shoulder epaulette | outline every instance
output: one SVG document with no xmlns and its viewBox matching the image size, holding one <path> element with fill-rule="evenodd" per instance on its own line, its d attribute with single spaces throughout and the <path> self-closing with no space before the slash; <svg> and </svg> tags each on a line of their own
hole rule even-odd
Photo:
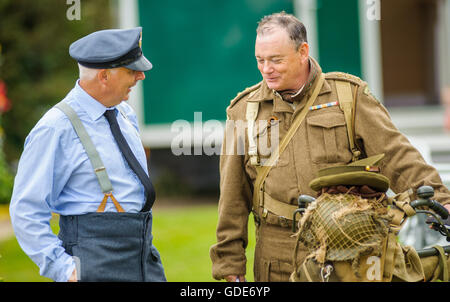
<svg viewBox="0 0 450 302">
<path fill-rule="evenodd" d="M 326 79 L 334 80 L 347 81 L 359 86 L 360 86 L 364 83 L 363 82 L 359 77 L 346 73 L 340 72 L 330 72 L 325 74 Z"/>
<path fill-rule="evenodd" d="M 228 109 L 232 108 L 238 101 L 250 93 L 256 90 L 260 87 L 262 82 L 260 82 L 238 93 L 236 97 L 231 101 L 229 106 Z"/>
</svg>

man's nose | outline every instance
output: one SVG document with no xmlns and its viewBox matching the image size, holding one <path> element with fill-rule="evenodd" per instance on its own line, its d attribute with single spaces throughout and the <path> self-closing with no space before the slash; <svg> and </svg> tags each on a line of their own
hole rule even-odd
<svg viewBox="0 0 450 302">
<path fill-rule="evenodd" d="M 273 70 L 273 68 L 271 64 L 269 63 L 271 62 L 266 62 L 268 61 L 264 62 L 263 69 L 263 73 L 266 73 L 267 74 L 272 72 Z"/>
<path fill-rule="evenodd" d="M 145 79 L 145 75 L 144 72 L 140 71 L 139 70 L 136 74 L 136 80 L 143 80 Z"/>
</svg>

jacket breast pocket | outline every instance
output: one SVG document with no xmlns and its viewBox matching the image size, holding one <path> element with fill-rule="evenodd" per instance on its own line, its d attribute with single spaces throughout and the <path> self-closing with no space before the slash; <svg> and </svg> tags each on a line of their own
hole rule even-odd
<svg viewBox="0 0 450 302">
<path fill-rule="evenodd" d="M 350 162 L 352 157 L 349 145 L 346 125 L 343 113 L 339 112 L 329 112 L 307 117 L 307 129 L 308 141 L 311 159 L 315 164 L 334 163 L 346 163 Z"/>
</svg>

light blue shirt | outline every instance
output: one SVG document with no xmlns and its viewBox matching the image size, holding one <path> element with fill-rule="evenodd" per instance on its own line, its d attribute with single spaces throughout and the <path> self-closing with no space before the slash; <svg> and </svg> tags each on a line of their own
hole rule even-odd
<svg viewBox="0 0 450 302">
<path fill-rule="evenodd" d="M 23 250 L 40 268 L 40 274 L 56 281 L 67 281 L 76 266 L 72 257 L 65 252 L 60 239 L 52 232 L 49 222 L 52 212 L 62 215 L 79 215 L 96 211 L 104 196 L 87 155 L 67 116 L 58 109 L 52 107 L 41 119 L 26 138 L 23 152 L 20 159 L 10 206 L 11 221 L 18 241 Z M 104 164 L 113 187 L 113 194 L 126 212 L 139 212 L 144 205 L 145 193 L 143 185 L 128 165 L 113 137 L 108 123 L 103 114 L 108 108 L 97 101 L 82 89 L 77 82 L 75 86 L 64 99 L 76 112 L 91 138 Z M 127 120 L 116 108 L 118 122 L 123 134 L 141 165 L 147 171 L 146 155 L 138 131 L 137 118 L 129 105 L 123 102 L 117 106 L 127 115 Z M 109 199 L 105 211 L 117 211 Z"/>
</svg>

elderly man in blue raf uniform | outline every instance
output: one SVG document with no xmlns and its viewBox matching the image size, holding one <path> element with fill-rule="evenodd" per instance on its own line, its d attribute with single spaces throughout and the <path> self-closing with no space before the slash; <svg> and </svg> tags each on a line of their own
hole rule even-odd
<svg viewBox="0 0 450 302">
<path fill-rule="evenodd" d="M 75 86 L 63 100 L 47 112 L 28 135 L 18 168 L 10 209 L 11 219 L 17 239 L 23 250 L 40 268 L 40 274 L 57 281 L 166 281 L 159 253 L 152 243 L 152 206 L 155 200 L 155 193 L 148 175 L 146 157 L 139 135 L 136 115 L 126 102 L 132 87 L 145 78 L 144 72 L 152 69 L 152 64 L 144 57 L 141 47 L 142 28 L 106 30 L 95 32 L 78 40 L 70 46 L 69 53 L 79 63 L 80 77 Z M 60 214 L 60 231 L 58 237 L 53 234 L 49 224 L 52 212 Z"/>
</svg>

